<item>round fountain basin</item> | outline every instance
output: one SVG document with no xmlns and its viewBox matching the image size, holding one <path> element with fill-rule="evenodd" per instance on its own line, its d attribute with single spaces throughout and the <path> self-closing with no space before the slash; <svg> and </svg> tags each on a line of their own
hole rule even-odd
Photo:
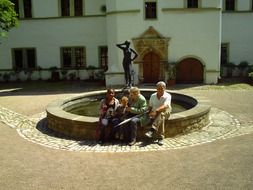
<svg viewBox="0 0 253 190">
<path fill-rule="evenodd" d="M 60 99 L 52 102 L 48 105 L 46 109 L 47 115 L 47 123 L 48 127 L 58 133 L 68 137 L 82 140 L 86 139 L 90 140 L 94 139 L 95 131 L 98 124 L 98 117 L 95 117 L 98 112 L 98 107 L 92 111 L 93 107 L 89 107 L 91 101 L 97 101 L 105 97 L 106 90 L 101 91 L 97 91 L 89 92 L 73 97 L 64 99 Z M 170 117 L 165 123 L 165 137 L 171 137 L 177 135 L 181 133 L 185 133 L 195 129 L 199 129 L 209 124 L 209 116 L 210 106 L 205 104 L 196 98 L 186 95 L 178 93 L 170 92 L 172 96 L 172 103 L 178 105 Z M 86 106 L 88 110 L 96 115 L 87 116 L 80 114 L 75 114 L 71 111 L 81 106 L 79 105 Z M 141 89 L 141 93 L 148 99 L 155 90 L 145 89 Z M 138 132 L 138 137 L 143 139 L 144 135 L 144 131 L 139 129 Z M 119 90 L 116 90 L 116 96 L 120 97 L 124 94 Z"/>
</svg>

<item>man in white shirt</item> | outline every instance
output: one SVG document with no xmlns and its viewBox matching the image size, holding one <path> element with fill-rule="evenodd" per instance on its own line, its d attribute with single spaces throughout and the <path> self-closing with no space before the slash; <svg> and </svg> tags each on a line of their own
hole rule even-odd
<svg viewBox="0 0 253 190">
<path fill-rule="evenodd" d="M 154 137 L 153 136 L 155 132 L 158 138 L 158 143 L 159 145 L 163 145 L 164 133 L 164 125 L 165 119 L 168 119 L 170 115 L 171 109 L 171 96 L 168 92 L 164 91 L 166 90 L 166 86 L 165 82 L 161 81 L 156 84 L 156 86 L 157 92 L 153 93 L 150 97 L 149 103 L 149 107 L 148 109 L 150 110 L 149 115 L 151 123 L 151 127 L 145 135 L 150 138 Z"/>
</svg>

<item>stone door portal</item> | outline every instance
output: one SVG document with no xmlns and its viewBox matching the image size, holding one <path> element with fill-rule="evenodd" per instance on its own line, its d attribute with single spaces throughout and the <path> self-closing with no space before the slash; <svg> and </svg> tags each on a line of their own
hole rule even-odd
<svg viewBox="0 0 253 190">
<path fill-rule="evenodd" d="M 135 50 L 137 51 L 138 55 L 137 59 L 133 63 L 138 64 L 138 74 L 137 72 L 139 82 L 150 83 L 155 83 L 160 80 L 162 80 L 165 78 L 164 65 L 168 60 L 168 43 L 170 39 L 170 38 L 165 37 L 162 35 L 151 26 L 145 31 L 145 32 L 138 37 L 133 39 Z"/>
</svg>

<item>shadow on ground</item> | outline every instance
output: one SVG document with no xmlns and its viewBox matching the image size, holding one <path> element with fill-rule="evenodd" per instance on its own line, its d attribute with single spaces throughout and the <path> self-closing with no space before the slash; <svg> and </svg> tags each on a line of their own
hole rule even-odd
<svg viewBox="0 0 253 190">
<path fill-rule="evenodd" d="M 43 95 L 56 94 L 81 93 L 89 91 L 98 90 L 105 90 L 106 86 L 100 82 L 94 81 L 95 82 L 79 81 L 60 81 L 56 82 L 42 81 L 28 81 L 26 82 L 9 82 L 1 83 L 0 88 L 0 96 L 11 96 L 34 95 Z M 168 86 L 167 89 L 172 90 L 181 90 L 193 88 L 201 88 L 207 86 L 215 86 L 219 88 L 219 86 L 226 87 L 233 86 L 233 85 L 242 83 L 240 80 L 233 79 L 227 80 L 229 79 L 225 80 L 225 81 L 215 85 L 193 84 L 177 84 L 173 86 Z M 141 88 L 155 88 L 155 83 L 150 83 L 146 84 L 137 85 Z M 120 89 L 124 87 L 119 85 L 112 88 Z M 243 83 L 248 84 L 246 82 Z"/>
</svg>

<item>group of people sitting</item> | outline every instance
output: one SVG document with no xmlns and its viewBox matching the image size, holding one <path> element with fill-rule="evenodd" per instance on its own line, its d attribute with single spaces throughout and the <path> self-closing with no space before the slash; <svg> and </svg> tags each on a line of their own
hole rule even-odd
<svg viewBox="0 0 253 190">
<path fill-rule="evenodd" d="M 151 95 L 148 104 L 146 99 L 140 92 L 139 87 L 131 87 L 129 90 L 129 94 L 121 97 L 120 101 L 115 97 L 115 93 L 114 89 L 108 89 L 105 98 L 101 100 L 99 110 L 100 114 L 98 127 L 96 131 L 96 137 L 99 143 L 103 143 L 107 141 L 114 140 L 119 140 L 123 141 L 127 143 L 131 146 L 135 144 L 137 136 L 137 131 L 138 127 L 146 128 L 147 132 L 145 134 L 146 137 L 151 138 L 156 135 L 158 141 L 157 141 L 159 145 L 163 145 L 164 133 L 165 132 L 164 125 L 165 120 L 169 118 L 171 111 L 171 96 L 166 90 L 166 86 L 165 82 L 161 81 L 156 84 L 156 92 Z"/>
</svg>

